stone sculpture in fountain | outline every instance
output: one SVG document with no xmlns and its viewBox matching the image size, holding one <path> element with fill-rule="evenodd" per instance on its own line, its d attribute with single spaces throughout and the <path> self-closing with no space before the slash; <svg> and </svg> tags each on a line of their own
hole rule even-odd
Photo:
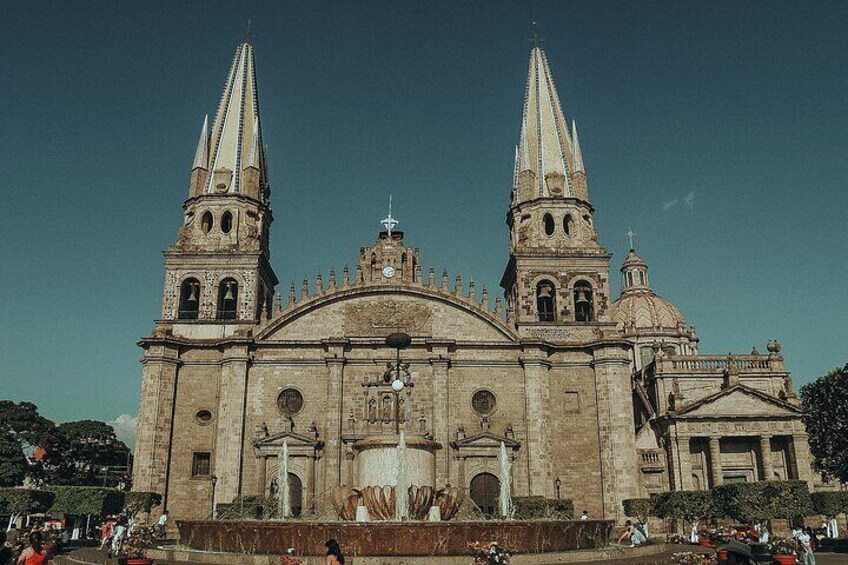
<svg viewBox="0 0 848 565">
<path fill-rule="evenodd" d="M 411 337 L 404 333 L 393 333 L 386 338 L 386 344 L 396 350 L 396 362 L 386 364 L 386 369 L 378 379 L 363 382 L 363 388 L 376 390 L 386 399 L 393 400 L 394 433 L 373 435 L 359 440 L 352 445 L 357 454 L 357 487 L 341 486 L 332 491 L 330 500 L 339 518 L 346 521 L 393 520 L 449 520 L 455 516 L 462 503 L 461 490 L 451 487 L 437 489 L 435 485 L 435 451 L 442 448 L 440 444 L 423 435 L 408 436 L 401 428 L 401 413 L 402 393 L 406 392 L 407 401 L 414 385 L 408 363 L 401 363 L 400 352 L 411 344 Z"/>
</svg>

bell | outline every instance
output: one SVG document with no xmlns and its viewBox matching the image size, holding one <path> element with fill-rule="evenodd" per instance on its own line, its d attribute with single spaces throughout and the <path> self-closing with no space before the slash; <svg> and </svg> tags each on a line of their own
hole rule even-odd
<svg viewBox="0 0 848 565">
<path fill-rule="evenodd" d="M 187 299 L 188 302 L 197 302 L 198 300 L 197 291 L 198 285 L 194 284 L 190 284 L 190 294 L 188 298 Z"/>
<path fill-rule="evenodd" d="M 225 302 L 226 301 L 232 301 L 234 300 L 234 296 L 232 290 L 232 284 L 228 284 L 227 287 L 226 293 L 224 297 Z"/>
<path fill-rule="evenodd" d="M 551 296 L 551 292 L 552 288 L 548 285 L 544 285 L 540 287 L 539 292 L 539 298 L 550 298 Z"/>
<path fill-rule="evenodd" d="M 581 289 L 578 289 L 577 297 L 575 301 L 576 306 L 577 305 L 585 305 L 589 303 L 589 300 L 587 299 L 585 290 Z"/>
</svg>

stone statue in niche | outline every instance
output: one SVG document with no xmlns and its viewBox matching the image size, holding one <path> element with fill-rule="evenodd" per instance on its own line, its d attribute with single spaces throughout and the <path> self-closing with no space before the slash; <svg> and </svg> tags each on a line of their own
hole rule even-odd
<svg viewBox="0 0 848 565">
<path fill-rule="evenodd" d="M 375 398 L 371 398 L 368 402 L 368 421 L 374 423 L 377 419 L 377 401 Z"/>
<path fill-rule="evenodd" d="M 389 395 L 385 395 L 382 399 L 382 421 L 392 421 L 392 400 Z"/>
</svg>

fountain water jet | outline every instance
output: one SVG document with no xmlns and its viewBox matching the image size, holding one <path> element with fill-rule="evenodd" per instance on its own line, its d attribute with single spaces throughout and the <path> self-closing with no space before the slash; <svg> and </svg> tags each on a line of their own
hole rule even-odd
<svg viewBox="0 0 848 565">
<path fill-rule="evenodd" d="M 500 491 L 499 495 L 500 513 L 503 518 L 507 520 L 512 520 L 514 510 L 511 495 L 511 462 L 508 456 L 505 442 L 501 441 L 499 454 L 500 472 Z"/>
<path fill-rule="evenodd" d="M 277 478 L 278 484 L 278 512 L 280 519 L 286 519 L 291 517 L 291 509 L 290 488 L 288 478 L 288 442 L 284 439 L 278 459 L 278 474 Z"/>
<path fill-rule="evenodd" d="M 407 519 L 408 515 L 408 497 L 406 447 L 405 436 L 405 432 L 401 429 L 398 436 L 398 443 L 396 453 L 396 461 L 395 514 L 396 519 L 401 520 Z"/>
</svg>

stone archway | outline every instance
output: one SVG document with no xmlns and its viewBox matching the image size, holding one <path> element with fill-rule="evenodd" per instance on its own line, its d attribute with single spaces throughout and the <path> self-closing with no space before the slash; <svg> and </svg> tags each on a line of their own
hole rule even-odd
<svg viewBox="0 0 848 565">
<path fill-rule="evenodd" d="M 470 496 L 472 500 L 482 513 L 488 516 L 495 516 L 497 512 L 497 499 L 499 495 L 500 487 L 500 481 L 496 476 L 490 473 L 483 472 L 478 474 L 471 480 L 470 487 Z"/>
<path fill-rule="evenodd" d="M 301 479 L 296 474 L 289 472 L 288 474 L 288 478 L 290 497 L 290 505 L 292 517 L 298 517 L 301 515 L 303 508 L 303 485 Z"/>
</svg>

